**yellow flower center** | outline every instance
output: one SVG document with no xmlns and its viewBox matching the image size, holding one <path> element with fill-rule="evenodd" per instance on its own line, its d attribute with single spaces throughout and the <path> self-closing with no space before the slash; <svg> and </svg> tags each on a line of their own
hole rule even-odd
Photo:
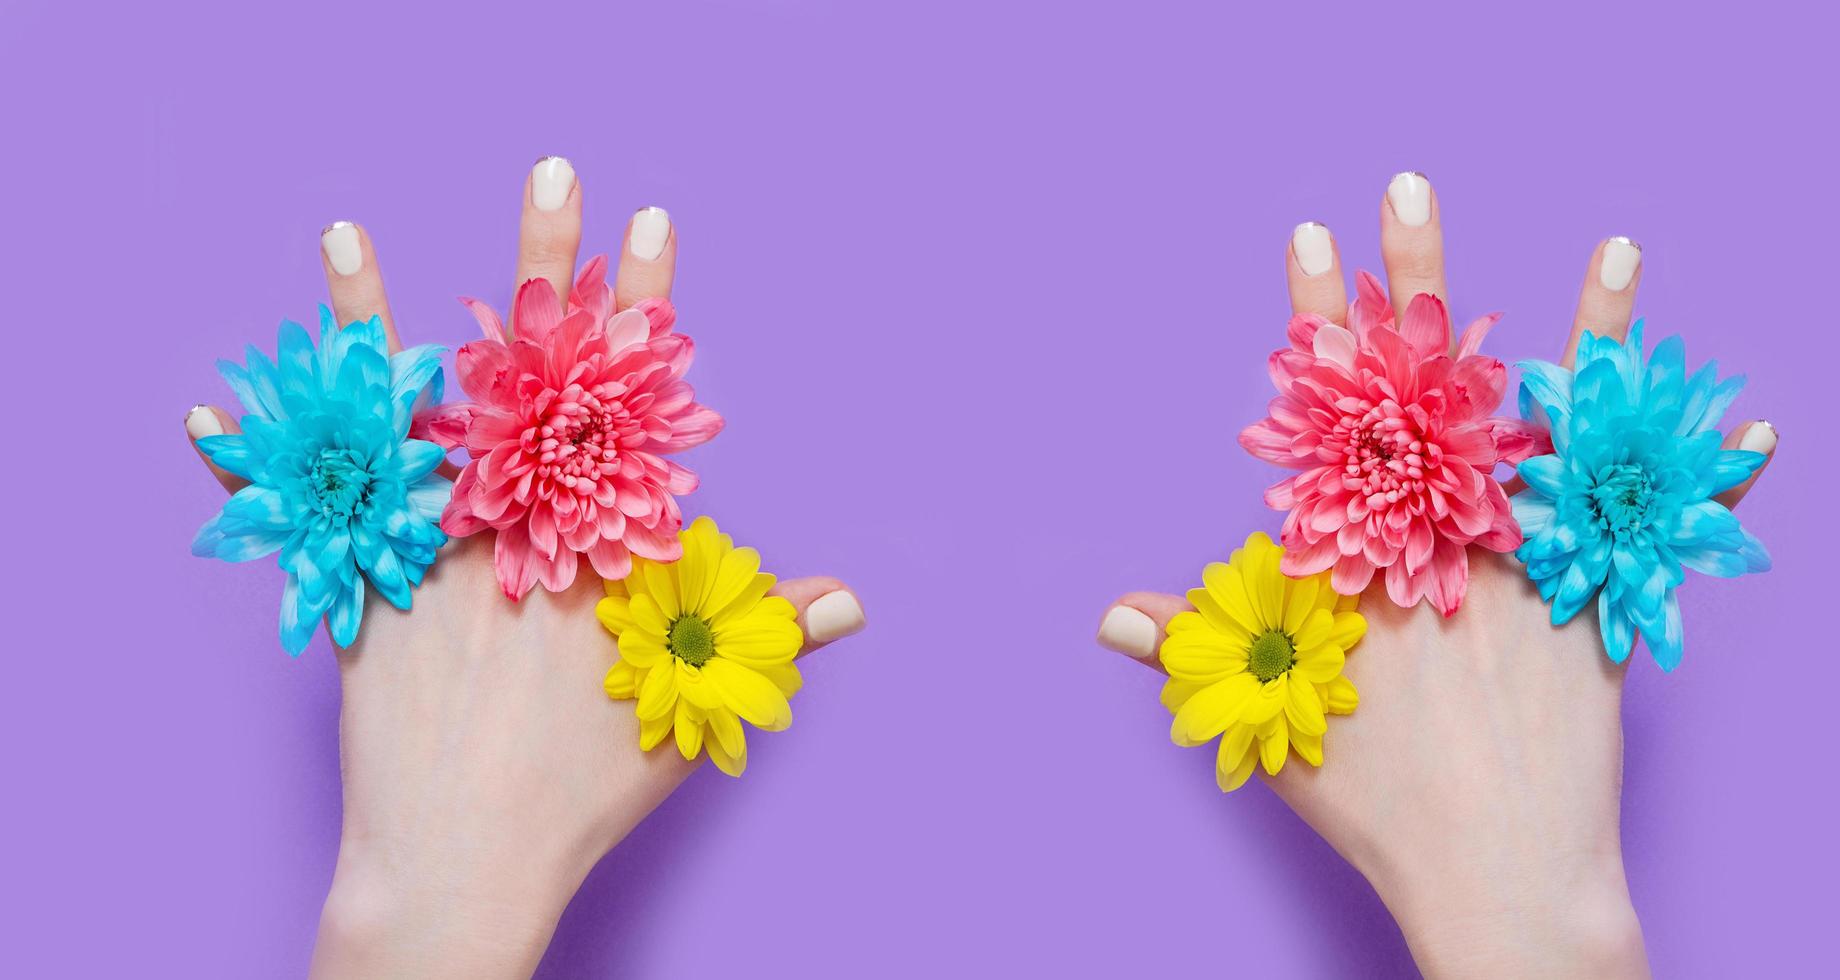
<svg viewBox="0 0 1840 980">
<path fill-rule="evenodd" d="M 713 633 L 709 624 L 697 616 L 686 614 L 672 623 L 668 636 L 668 648 L 673 656 L 692 666 L 700 667 L 716 654 Z"/>
<path fill-rule="evenodd" d="M 1261 683 L 1268 682 L 1290 670 L 1294 664 L 1294 647 L 1289 637 L 1281 631 L 1273 630 L 1264 633 L 1254 639 L 1248 652 L 1248 667 Z"/>
</svg>

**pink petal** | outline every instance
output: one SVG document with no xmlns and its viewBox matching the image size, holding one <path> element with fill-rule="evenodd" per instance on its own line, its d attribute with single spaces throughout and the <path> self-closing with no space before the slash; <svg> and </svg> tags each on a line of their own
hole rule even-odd
<svg viewBox="0 0 1840 980">
<path fill-rule="evenodd" d="M 646 316 L 635 308 L 616 314 L 607 324 L 607 345 L 609 350 L 616 352 L 642 344 L 651 339 L 650 332 L 651 326 Z"/>
<path fill-rule="evenodd" d="M 725 421 L 716 412 L 702 405 L 698 405 L 671 421 L 671 436 L 649 447 L 658 453 L 671 453 L 695 447 L 707 442 L 722 430 Z"/>
<path fill-rule="evenodd" d="M 569 588 L 573 583 L 577 572 L 578 560 L 575 552 L 567 549 L 561 549 L 548 562 L 540 562 L 540 582 L 549 592 L 561 592 Z"/>
<path fill-rule="evenodd" d="M 1331 322 L 1318 314 L 1297 314 L 1292 317 L 1287 326 L 1287 337 L 1294 351 L 1308 353 L 1313 350 L 1312 340 L 1317 330 Z"/>
<path fill-rule="evenodd" d="M 540 560 L 532 551 L 527 533 L 521 523 L 499 529 L 494 552 L 494 566 L 501 590 L 514 601 L 519 599 L 535 585 L 538 577 Z"/>
<path fill-rule="evenodd" d="M 1348 318 L 1348 326 L 1359 340 L 1366 341 L 1369 333 L 1375 329 L 1390 324 L 1395 316 L 1380 281 L 1366 270 L 1360 270 L 1357 275 L 1357 297 L 1350 307 Z"/>
<path fill-rule="evenodd" d="M 1333 590 L 1342 595 L 1357 595 L 1364 591 L 1370 582 L 1375 570 L 1373 566 L 1358 555 L 1345 555 L 1334 564 L 1331 582 Z"/>
<path fill-rule="evenodd" d="M 490 341 L 502 343 L 508 339 L 508 335 L 497 313 L 487 303 L 468 297 L 460 297 L 460 302 L 473 314 L 479 325 L 485 338 Z"/>
<path fill-rule="evenodd" d="M 1433 294 L 1421 293 L 1411 299 L 1398 332 L 1422 358 L 1448 354 L 1450 346 L 1450 326 L 1443 302 Z"/>
<path fill-rule="evenodd" d="M 1318 358 L 1334 362 L 1351 372 L 1355 369 L 1357 343 L 1354 334 L 1346 329 L 1330 323 L 1325 323 L 1314 332 L 1312 342 L 1314 355 Z"/>
<path fill-rule="evenodd" d="M 648 320 L 650 337 L 655 338 L 672 333 L 676 318 L 674 307 L 668 299 L 660 298 L 648 298 L 638 302 L 633 308 L 644 314 Z"/>
<path fill-rule="evenodd" d="M 630 574 L 632 566 L 630 553 L 624 544 L 617 539 L 603 538 L 586 553 L 597 575 L 606 580 L 618 580 L 626 578 Z"/>
<path fill-rule="evenodd" d="M 1459 360 L 1477 354 L 1485 337 L 1502 316 L 1500 311 L 1480 317 L 1465 328 L 1459 340 L 1456 356 Z"/>
<path fill-rule="evenodd" d="M 514 321 L 517 339 L 530 341 L 539 344 L 543 343 L 562 320 L 563 312 L 555 290 L 546 279 L 536 278 L 524 282 L 517 291 L 514 306 Z"/>
</svg>

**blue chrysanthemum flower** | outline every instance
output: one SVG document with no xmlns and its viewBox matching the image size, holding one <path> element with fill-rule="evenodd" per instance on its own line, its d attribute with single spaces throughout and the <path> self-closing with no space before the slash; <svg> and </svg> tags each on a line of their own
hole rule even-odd
<svg viewBox="0 0 1840 980">
<path fill-rule="evenodd" d="M 441 400 L 441 346 L 426 345 L 388 356 L 384 328 L 377 317 L 340 329 L 322 305 L 318 346 L 298 322 L 282 322 L 275 362 L 251 345 L 245 366 L 222 360 L 217 366 L 245 407 L 241 434 L 205 437 L 197 445 L 216 465 L 248 481 L 198 533 L 191 547 L 195 555 L 237 562 L 255 560 L 280 551 L 278 563 L 288 574 L 280 612 L 280 638 L 290 655 L 302 653 L 323 616 L 337 645 L 349 646 L 358 634 L 368 583 L 396 608 L 409 609 L 412 594 L 448 537 L 437 525 L 453 485 L 434 472 L 445 456 L 438 444 L 408 437 L 414 414 Z"/>
<path fill-rule="evenodd" d="M 1575 370 L 1538 360 L 1521 362 L 1520 413 L 1550 431 L 1555 452 L 1523 461 L 1518 471 L 1529 487 L 1511 501 L 1525 538 L 1516 554 L 1550 606 L 1554 625 L 1567 623 L 1596 595 L 1605 652 L 1618 663 L 1628 658 L 1638 631 L 1664 672 L 1677 667 L 1683 652 L 1681 617 L 1675 591 L 1688 567 L 1720 578 L 1767 570 L 1771 561 L 1763 546 L 1714 495 L 1742 483 L 1766 461 L 1763 453 L 1722 449 L 1718 422 L 1745 383 L 1742 375 L 1718 381 L 1716 361 L 1687 376 L 1681 337 L 1667 337 L 1644 361 L 1641 320 L 1635 323 L 1626 344 L 1585 334 L 1579 346 Z"/>
</svg>

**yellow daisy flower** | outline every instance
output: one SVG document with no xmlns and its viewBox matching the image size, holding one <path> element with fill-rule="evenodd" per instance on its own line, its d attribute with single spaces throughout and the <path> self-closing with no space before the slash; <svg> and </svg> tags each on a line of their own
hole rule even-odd
<svg viewBox="0 0 1840 980">
<path fill-rule="evenodd" d="M 684 759 L 695 759 L 704 748 L 721 771 L 739 777 L 746 767 L 746 746 L 741 720 L 767 731 L 781 731 L 792 723 L 788 699 L 801 687 L 801 675 L 792 662 L 804 642 L 793 605 L 784 598 L 765 595 L 777 579 L 759 571 L 760 557 L 753 548 L 737 548 L 709 517 L 700 517 L 679 533 L 684 556 L 673 564 L 633 556 L 633 570 L 625 580 L 605 582 L 606 597 L 597 604 L 597 617 L 618 643 L 619 659 L 605 676 L 604 689 L 614 700 L 637 699 L 641 750 L 650 751 L 671 732 Z"/>
<path fill-rule="evenodd" d="M 1350 714 L 1359 702 L 1356 688 L 1342 673 L 1345 655 L 1365 634 L 1365 619 L 1354 611 L 1359 597 L 1337 595 L 1330 586 L 1330 572 L 1294 579 L 1280 573 L 1283 550 L 1264 533 L 1253 533 L 1226 563 L 1210 563 L 1203 572 L 1204 587 L 1187 593 L 1196 610 L 1172 618 L 1158 656 L 1170 676 L 1162 691 L 1162 703 L 1175 714 L 1170 735 L 1177 745 L 1196 746 L 1220 737 L 1216 773 L 1221 790 L 1230 792 L 1245 783 L 1257 759 L 1271 775 L 1280 771 L 1291 748 L 1309 764 L 1320 767 L 1327 714 Z"/>
</svg>

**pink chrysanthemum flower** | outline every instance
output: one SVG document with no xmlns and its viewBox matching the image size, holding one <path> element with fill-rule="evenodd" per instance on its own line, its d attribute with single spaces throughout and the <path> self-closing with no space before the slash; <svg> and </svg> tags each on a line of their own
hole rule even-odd
<svg viewBox="0 0 1840 980">
<path fill-rule="evenodd" d="M 680 558 L 682 515 L 674 496 L 696 489 L 696 474 L 666 456 L 708 442 L 724 425 L 720 415 L 697 403 L 684 375 L 692 360 L 693 342 L 671 331 L 676 317 L 668 300 L 650 299 L 615 315 L 604 256 L 593 259 L 578 276 L 565 312 L 546 280 L 527 281 L 515 295 L 517 338 L 511 338 L 494 310 L 477 300 L 462 300 L 478 319 L 487 339 L 464 345 L 455 356 L 459 384 L 473 402 L 443 406 L 427 422 L 428 437 L 449 449 L 463 445 L 470 456 L 442 516 L 441 529 L 456 537 L 496 528 L 495 566 L 501 589 L 515 601 L 539 582 L 552 592 L 572 584 L 582 555 L 603 579 L 618 580 L 630 574 L 632 553 L 664 563 Z"/>
<path fill-rule="evenodd" d="M 1506 365 L 1477 351 L 1499 314 L 1488 315 L 1467 326 L 1452 357 L 1450 324 L 1443 302 L 1428 293 L 1413 297 L 1400 324 L 1378 280 L 1363 271 L 1345 329 L 1313 314 L 1294 316 L 1288 327 L 1291 348 L 1273 352 L 1268 370 L 1279 395 L 1269 403 L 1269 417 L 1243 430 L 1239 441 L 1254 456 L 1301 472 L 1266 490 L 1267 505 L 1288 512 L 1282 529 L 1284 574 L 1301 577 L 1332 569 L 1332 587 L 1342 595 L 1359 594 L 1383 568 L 1389 597 L 1400 606 L 1410 608 L 1426 597 L 1447 617 L 1460 606 L 1467 588 L 1469 543 L 1502 553 L 1516 549 L 1522 536 L 1493 468 L 1545 452 L 1542 435 L 1520 420 L 1488 417 L 1501 403 L 1507 380 Z"/>
</svg>

